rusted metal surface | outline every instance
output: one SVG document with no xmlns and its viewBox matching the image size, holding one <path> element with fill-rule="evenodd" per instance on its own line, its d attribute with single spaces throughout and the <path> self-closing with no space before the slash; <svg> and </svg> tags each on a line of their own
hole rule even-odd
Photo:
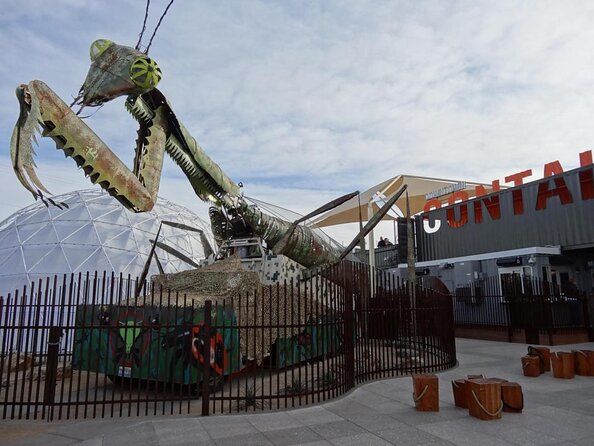
<svg viewBox="0 0 594 446">
<path fill-rule="evenodd" d="M 92 130 L 44 83 L 40 81 L 32 81 L 27 88 L 33 104 L 37 104 L 41 111 L 39 117 L 30 115 L 30 119 L 38 119 L 39 123 L 43 129 L 43 136 L 51 137 L 56 143 L 57 148 L 63 150 L 67 157 L 71 157 L 90 179 L 93 183 L 97 183 L 127 207 L 134 210 L 150 210 L 154 204 L 154 200 L 136 177 L 132 175 L 127 167 Z M 24 141 L 20 140 L 17 144 L 24 145 Z"/>
</svg>

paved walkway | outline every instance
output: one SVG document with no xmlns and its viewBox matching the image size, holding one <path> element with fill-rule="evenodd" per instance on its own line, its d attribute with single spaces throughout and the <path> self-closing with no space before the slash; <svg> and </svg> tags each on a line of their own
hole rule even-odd
<svg viewBox="0 0 594 446">
<path fill-rule="evenodd" d="M 100 445 L 256 445 L 421 445 L 429 446 L 450 445 L 484 446 L 495 445 L 594 445 L 594 377 L 577 376 L 571 380 L 554 379 L 550 372 L 535 379 L 522 376 L 520 358 L 526 351 L 526 345 L 457 339 L 459 367 L 440 373 L 440 411 L 436 413 L 415 412 L 412 400 L 412 383 L 410 377 L 373 382 L 360 387 L 340 399 L 312 407 L 270 413 L 196 418 L 182 417 L 93 420 L 48 423 L 44 422 L 0 421 L 0 445 L 67 445 L 71 444 Z M 524 389 L 525 407 L 523 414 L 504 413 L 501 420 L 483 421 L 470 417 L 466 410 L 454 407 L 450 380 L 480 373 L 519 382 Z M 594 349 L 594 343 L 554 347 L 551 350 Z"/>
</svg>

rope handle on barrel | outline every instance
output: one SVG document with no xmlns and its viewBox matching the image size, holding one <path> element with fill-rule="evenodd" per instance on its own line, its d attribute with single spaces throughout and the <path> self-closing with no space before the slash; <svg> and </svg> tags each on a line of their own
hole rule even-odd
<svg viewBox="0 0 594 446">
<path fill-rule="evenodd" d="M 428 389 L 429 386 L 427 385 L 426 384 L 423 390 L 417 399 L 416 395 L 413 391 L 413 399 L 415 403 L 419 402 L 423 397 Z"/>
<path fill-rule="evenodd" d="M 455 383 L 457 382 L 454 380 L 452 380 L 452 383 L 455 388 L 459 388 L 459 385 Z"/>
<path fill-rule="evenodd" d="M 576 352 L 583 355 L 585 357 L 587 357 L 587 355 L 584 351 L 580 350 L 577 350 Z"/>
<path fill-rule="evenodd" d="M 479 400 L 474 391 L 475 390 L 471 390 L 472 395 L 478 405 L 485 413 L 491 417 L 495 417 L 499 415 L 501 412 L 503 408 L 503 401 L 501 401 L 501 404 L 497 411 L 493 413 L 489 412 L 482 404 Z"/>
</svg>

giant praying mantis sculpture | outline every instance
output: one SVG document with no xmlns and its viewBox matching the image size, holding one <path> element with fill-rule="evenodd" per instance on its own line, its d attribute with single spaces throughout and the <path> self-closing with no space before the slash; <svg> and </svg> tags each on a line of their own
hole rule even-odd
<svg viewBox="0 0 594 446">
<path fill-rule="evenodd" d="M 19 180 L 35 197 L 59 206 L 45 194 L 50 194 L 36 175 L 32 143 L 38 130 L 55 141 L 57 147 L 74 160 L 94 184 L 98 184 L 128 209 L 135 212 L 151 211 L 157 197 L 165 151 L 184 172 L 197 196 L 202 200 L 214 203 L 219 207 L 241 216 L 254 232 L 265 240 L 268 246 L 306 267 L 312 267 L 333 262 L 341 256 L 339 250 L 306 226 L 299 226 L 263 213 L 256 207 L 247 203 L 239 188 L 205 152 L 177 118 L 166 98 L 156 87 L 162 75 L 156 63 L 141 51 L 102 39 L 92 43 L 90 50 L 91 65 L 83 85 L 75 102 L 82 106 L 96 106 L 125 95 L 125 106 L 139 124 L 133 170 L 129 169 L 85 123 L 43 82 L 36 80 L 19 86 L 16 91 L 20 106 L 20 114 L 13 132 L 10 145 L 13 167 Z"/>
</svg>

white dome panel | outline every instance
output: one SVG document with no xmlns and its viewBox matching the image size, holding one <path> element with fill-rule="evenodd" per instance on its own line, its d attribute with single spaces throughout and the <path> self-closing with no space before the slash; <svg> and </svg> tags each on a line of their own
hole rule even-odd
<svg viewBox="0 0 594 446">
<path fill-rule="evenodd" d="M 55 244 L 51 245 L 39 245 L 23 246 L 23 251 L 25 259 L 25 264 L 28 272 L 43 274 L 52 275 L 61 273 L 70 269 L 69 265 L 60 246 L 58 245 Z"/>
<path fill-rule="evenodd" d="M 55 214 L 52 217 L 53 220 L 58 219 L 62 221 L 91 221 L 91 216 L 85 205 L 81 203 L 77 203 L 77 204 L 70 207 L 70 208 Z"/>
<path fill-rule="evenodd" d="M 77 228 L 69 235 L 62 240 L 62 243 L 67 244 L 92 245 L 100 245 L 101 243 L 95 229 L 95 227 L 92 222 L 79 222 L 83 225 L 81 227 Z"/>
<path fill-rule="evenodd" d="M 48 221 L 50 218 L 50 214 L 48 210 L 43 203 L 39 201 L 34 205 L 36 208 L 24 213 L 23 215 L 18 217 L 17 225 L 40 223 Z"/>
<path fill-rule="evenodd" d="M 0 250 L 0 284 L 2 280 L 2 276 L 8 276 L 16 274 L 22 274 L 27 272 L 25 267 L 24 260 L 20 247 L 15 247 L 13 248 L 4 250 Z"/>
<path fill-rule="evenodd" d="M 0 231 L 0 250 L 10 248 L 16 247 L 20 245 L 18 233 L 16 226 L 11 226 L 4 231 Z"/>
<path fill-rule="evenodd" d="M 97 248 L 88 258 L 73 271 L 76 272 L 96 271 L 100 272 L 112 270 L 112 266 L 105 253 L 102 248 Z"/>
<path fill-rule="evenodd" d="M 131 225 L 130 219 L 128 216 L 129 211 L 128 211 L 120 205 L 119 207 L 111 207 L 100 209 L 102 212 L 91 212 L 91 215 L 98 214 L 93 218 L 95 222 L 103 222 L 114 225 L 119 225 L 127 227 Z"/>
<path fill-rule="evenodd" d="M 22 244 L 26 245 L 49 244 L 55 244 L 59 242 L 55 231 L 52 225 L 43 223 L 37 223 L 39 224 L 25 225 L 18 228 L 19 237 Z"/>
</svg>

